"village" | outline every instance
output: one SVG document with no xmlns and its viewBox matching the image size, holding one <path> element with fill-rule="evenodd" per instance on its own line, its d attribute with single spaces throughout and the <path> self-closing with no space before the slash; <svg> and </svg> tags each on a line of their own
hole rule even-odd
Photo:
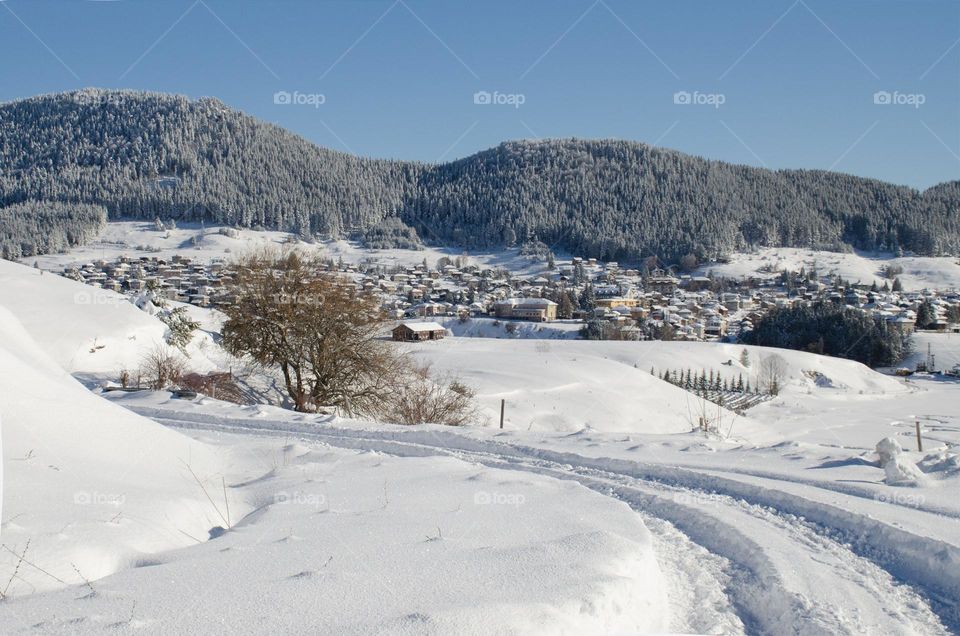
<svg viewBox="0 0 960 636">
<path fill-rule="evenodd" d="M 627 268 L 617 263 L 578 258 L 556 263 L 551 257 L 535 275 L 520 275 L 501 267 L 493 268 L 471 263 L 469 257 L 442 257 L 432 267 L 425 259 L 419 265 L 385 265 L 372 256 L 359 263 L 325 260 L 327 269 L 353 279 L 357 285 L 377 295 L 386 314 L 398 321 L 465 322 L 475 318 L 488 318 L 503 324 L 509 334 L 514 321 L 575 325 L 600 324 L 607 326 L 603 336 L 634 340 L 657 339 L 735 342 L 740 334 L 749 330 L 764 314 L 776 308 L 823 301 L 860 308 L 883 318 L 893 327 L 908 333 L 916 329 L 922 304 L 928 306 L 922 329 L 960 332 L 960 294 L 955 290 L 902 291 L 896 281 L 853 283 L 811 272 L 770 272 L 769 276 L 732 279 L 682 273 L 673 268 Z M 122 255 L 113 260 L 101 260 L 63 268 L 63 276 L 98 287 L 133 296 L 151 290 L 169 300 L 216 308 L 232 304 L 233 271 L 225 260 L 215 258 L 206 263 L 181 254 L 170 257 Z"/>
</svg>

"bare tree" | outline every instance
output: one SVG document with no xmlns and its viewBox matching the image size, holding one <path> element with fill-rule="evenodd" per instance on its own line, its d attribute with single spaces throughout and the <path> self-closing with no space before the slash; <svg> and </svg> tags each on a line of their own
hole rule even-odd
<svg viewBox="0 0 960 636">
<path fill-rule="evenodd" d="M 386 320 L 374 295 L 359 289 L 353 281 L 330 273 L 322 260 L 288 249 L 281 252 L 266 250 L 246 256 L 237 263 L 234 290 L 237 300 L 224 311 L 228 317 L 223 329 L 223 342 L 228 351 L 239 356 L 248 356 L 260 364 L 279 367 L 289 397 L 298 411 L 312 412 L 323 406 L 335 407 L 348 416 L 376 414 L 388 396 L 403 366 L 402 357 L 389 342 L 380 338 Z"/>
<path fill-rule="evenodd" d="M 162 390 L 176 384 L 186 371 L 186 363 L 182 356 L 172 347 L 159 343 L 142 357 L 139 374 L 148 387 L 154 390 Z"/>
<path fill-rule="evenodd" d="M 778 395 L 786 378 L 788 367 L 786 360 L 778 354 L 771 354 L 763 357 L 760 362 L 758 369 L 758 385 L 762 390 L 771 395 Z"/>
</svg>

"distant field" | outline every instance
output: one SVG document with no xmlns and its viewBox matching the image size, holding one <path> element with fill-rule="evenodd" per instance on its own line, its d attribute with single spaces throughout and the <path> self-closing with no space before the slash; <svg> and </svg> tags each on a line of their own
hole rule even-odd
<svg viewBox="0 0 960 636">
<path fill-rule="evenodd" d="M 705 264 L 698 269 L 698 274 L 703 275 L 712 272 L 716 275 L 737 278 L 752 276 L 771 276 L 784 269 L 794 271 L 815 269 L 819 275 L 838 275 L 849 281 L 869 284 L 875 281 L 882 286 L 885 279 L 880 269 L 889 265 L 903 267 L 903 273 L 898 275 L 905 290 L 917 290 L 925 288 L 944 289 L 960 287 L 960 261 L 952 257 L 917 257 L 913 256 L 897 257 L 891 254 L 856 252 L 852 253 L 841 253 L 792 248 L 766 248 L 750 254 L 733 254 L 729 263 Z"/>
</svg>

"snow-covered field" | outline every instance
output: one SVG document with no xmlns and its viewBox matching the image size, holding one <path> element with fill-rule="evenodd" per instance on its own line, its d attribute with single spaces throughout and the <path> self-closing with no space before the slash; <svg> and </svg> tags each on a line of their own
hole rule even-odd
<svg viewBox="0 0 960 636">
<path fill-rule="evenodd" d="M 748 348 L 749 365 L 741 364 L 742 346 L 704 343 L 591 342 L 559 338 L 455 337 L 409 346 L 413 356 L 474 386 L 488 426 L 453 429 L 431 425 L 411 427 L 295 413 L 267 405 L 239 406 L 203 397 L 178 400 L 166 392 L 91 392 L 76 380 L 115 377 L 164 336 L 163 324 L 118 296 L 16 264 L 0 262 L 0 406 L 4 470 L 0 565 L 0 633 L 430 633 L 672 633 L 937 634 L 960 631 L 960 383 L 932 377 L 893 378 L 854 363 L 805 353 Z M 740 415 L 721 410 L 650 374 L 667 369 L 707 370 L 755 381 L 759 361 L 775 352 L 787 362 L 782 394 Z M 187 349 L 197 370 L 221 368 L 230 361 L 205 332 Z M 959 349 L 949 337 L 921 334 L 937 347 L 939 367 Z M 719 420 L 719 435 L 693 431 L 699 412 Z M 507 401 L 504 431 L 496 427 L 501 398 Z M 217 326 L 211 313 L 193 309 L 210 330 Z M 924 451 L 916 450 L 915 420 L 920 420 Z"/>
<path fill-rule="evenodd" d="M 755 253 L 731 255 L 730 262 L 705 264 L 696 273 L 703 275 L 712 271 L 715 275 L 735 278 L 772 276 L 781 270 L 798 271 L 803 268 L 807 271 L 814 269 L 821 275 L 840 276 L 846 280 L 868 284 L 875 281 L 882 286 L 885 279 L 881 271 L 886 266 L 898 266 L 904 270 L 899 276 L 905 290 L 934 289 L 944 290 L 960 287 L 960 260 L 950 257 L 928 257 L 908 256 L 898 257 L 892 254 L 859 252 L 840 253 L 797 248 L 762 248 Z"/>
<path fill-rule="evenodd" d="M 140 221 L 111 221 L 94 242 L 73 249 L 66 253 L 24 258 L 23 262 L 31 265 L 36 263 L 43 269 L 58 271 L 67 265 L 81 264 L 98 260 L 112 260 L 121 255 L 141 255 L 168 258 L 175 254 L 186 255 L 199 262 L 208 262 L 214 259 L 228 260 L 266 246 L 281 246 L 296 238 L 285 232 L 243 229 L 229 230 L 229 235 L 221 233 L 221 226 L 204 226 L 194 223 L 184 223 L 175 228 L 157 230 L 155 223 Z M 442 257 L 453 259 L 465 256 L 473 263 L 488 267 L 504 267 L 516 273 L 540 273 L 546 270 L 544 262 L 520 255 L 518 249 L 466 253 L 452 248 L 425 247 L 421 250 L 388 249 L 382 250 L 370 250 L 346 240 L 325 240 L 308 244 L 301 241 L 296 241 L 300 248 L 312 250 L 325 257 L 350 263 L 373 262 L 387 267 L 417 265 L 426 260 L 431 267 Z"/>
</svg>

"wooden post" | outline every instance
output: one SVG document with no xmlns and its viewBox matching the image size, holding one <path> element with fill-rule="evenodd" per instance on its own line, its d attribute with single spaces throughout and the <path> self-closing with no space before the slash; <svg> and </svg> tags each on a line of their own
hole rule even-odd
<svg viewBox="0 0 960 636">
<path fill-rule="evenodd" d="M 920 423 L 919 418 L 916 418 L 915 422 L 917 442 L 918 448 L 918 452 L 923 452 L 922 441 Z"/>
<path fill-rule="evenodd" d="M 501 399 L 500 419 L 499 428 L 502 429 L 504 428 L 504 423 L 505 403 L 505 399 Z"/>
</svg>

